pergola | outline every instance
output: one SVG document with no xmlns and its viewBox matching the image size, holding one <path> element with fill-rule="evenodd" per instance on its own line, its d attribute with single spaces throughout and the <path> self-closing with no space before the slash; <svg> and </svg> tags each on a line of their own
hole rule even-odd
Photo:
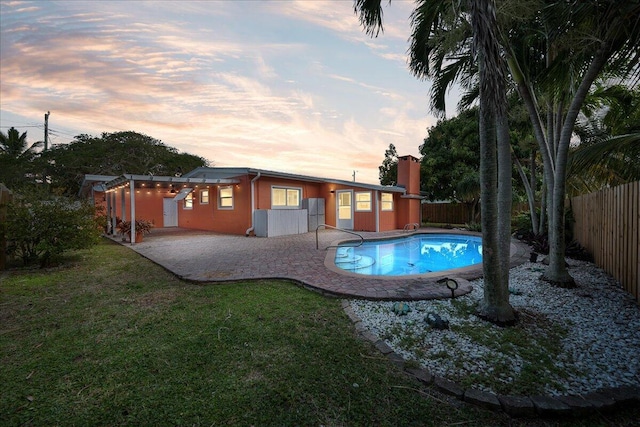
<svg viewBox="0 0 640 427">
<path fill-rule="evenodd" d="M 120 198 L 122 217 L 123 222 L 127 220 L 126 201 L 126 192 L 129 188 L 130 203 L 129 216 L 131 224 L 131 243 L 135 244 L 136 199 L 135 201 L 136 189 L 143 189 L 159 191 L 166 191 L 173 196 L 173 199 L 177 202 L 183 199 L 192 191 L 199 186 L 218 185 L 226 185 L 237 184 L 241 181 L 237 179 L 229 179 L 195 178 L 163 176 L 124 174 L 92 188 L 105 192 L 107 207 L 107 212 L 111 212 L 111 216 L 108 219 L 107 226 L 114 231 L 117 225 L 116 221 L 116 209 L 112 209 L 118 202 L 118 193 L 120 194 Z"/>
</svg>

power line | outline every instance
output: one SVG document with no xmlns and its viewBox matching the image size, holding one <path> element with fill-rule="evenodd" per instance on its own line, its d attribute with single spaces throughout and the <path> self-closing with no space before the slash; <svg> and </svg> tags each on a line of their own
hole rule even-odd
<svg viewBox="0 0 640 427">
<path fill-rule="evenodd" d="M 15 126 L 15 125 L 13 126 L 0 126 L 0 128 L 43 128 L 43 125 L 21 125 Z"/>
</svg>

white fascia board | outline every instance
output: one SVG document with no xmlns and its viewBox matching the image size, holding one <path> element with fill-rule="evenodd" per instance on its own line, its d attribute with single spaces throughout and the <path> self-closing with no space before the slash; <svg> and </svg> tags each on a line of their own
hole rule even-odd
<svg viewBox="0 0 640 427">
<path fill-rule="evenodd" d="M 184 188 L 179 191 L 179 192 L 173 199 L 175 202 L 180 201 L 186 198 L 187 195 L 193 191 L 193 189 L 191 188 Z"/>
</svg>

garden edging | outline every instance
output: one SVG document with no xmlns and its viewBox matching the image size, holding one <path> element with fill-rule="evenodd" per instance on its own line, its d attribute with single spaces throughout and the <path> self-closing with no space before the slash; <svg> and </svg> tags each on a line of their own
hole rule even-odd
<svg viewBox="0 0 640 427">
<path fill-rule="evenodd" d="M 426 385 L 433 385 L 441 392 L 455 397 L 461 400 L 489 410 L 501 411 L 513 417 L 554 417 L 571 415 L 580 416 L 594 412 L 613 410 L 640 403 L 640 386 L 624 386 L 612 388 L 605 388 L 581 396 L 547 396 L 543 395 L 531 396 L 506 396 L 478 390 L 472 388 L 466 389 L 454 382 L 442 377 L 436 376 L 422 368 L 406 368 L 404 359 L 399 355 L 384 341 L 363 326 L 360 318 L 356 315 L 348 301 L 342 300 L 342 307 L 354 326 L 360 337 L 372 343 L 375 348 L 409 375 Z"/>
</svg>

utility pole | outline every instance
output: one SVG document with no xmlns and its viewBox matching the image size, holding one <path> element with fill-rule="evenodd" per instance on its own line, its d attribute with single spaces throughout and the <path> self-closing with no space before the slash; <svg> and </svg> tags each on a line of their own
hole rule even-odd
<svg viewBox="0 0 640 427">
<path fill-rule="evenodd" d="M 48 147 L 48 120 L 50 113 L 48 110 L 46 114 L 45 112 L 44 118 L 45 122 L 44 123 L 44 151 L 47 151 Z"/>
</svg>

